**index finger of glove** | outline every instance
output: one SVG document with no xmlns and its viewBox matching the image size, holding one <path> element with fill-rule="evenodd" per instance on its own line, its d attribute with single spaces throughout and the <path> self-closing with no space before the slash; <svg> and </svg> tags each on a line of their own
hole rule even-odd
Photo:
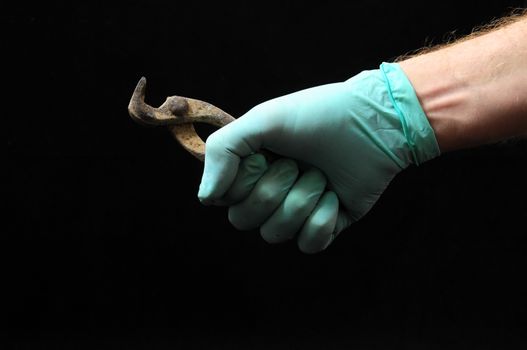
<svg viewBox="0 0 527 350">
<path fill-rule="evenodd" d="M 267 117 L 265 108 L 254 108 L 238 119 L 218 130 L 209 136 L 206 142 L 205 160 L 204 169 L 198 195 L 200 201 L 204 204 L 212 204 L 226 193 L 232 184 L 237 174 L 240 158 L 245 157 L 256 152 L 261 148 L 266 136 L 269 134 L 271 127 Z"/>
</svg>

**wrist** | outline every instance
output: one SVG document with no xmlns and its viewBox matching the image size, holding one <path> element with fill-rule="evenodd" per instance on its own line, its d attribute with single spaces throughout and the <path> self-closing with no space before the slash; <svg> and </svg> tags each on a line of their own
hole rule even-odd
<svg viewBox="0 0 527 350">
<path fill-rule="evenodd" d="M 463 123 L 462 115 L 466 115 L 470 109 L 469 94 L 470 88 L 458 80 L 452 78 L 448 71 L 448 64 L 442 65 L 435 64 L 434 61 L 439 61 L 442 59 L 433 57 L 437 55 L 430 54 L 413 58 L 399 63 L 400 66 L 407 76 L 415 90 L 416 95 L 425 114 L 435 134 L 441 152 L 448 152 L 462 147 L 462 142 L 466 127 Z"/>
<path fill-rule="evenodd" d="M 527 65 L 527 44 L 523 38 L 527 35 L 527 20 L 524 19 L 483 35 L 478 36 L 432 52 L 414 57 L 399 63 L 414 88 L 425 114 L 434 130 L 441 151 L 445 152 L 494 142 L 527 133 Z"/>
<path fill-rule="evenodd" d="M 439 155 L 440 151 L 433 129 L 422 108 L 413 88 L 411 83 L 405 73 L 398 64 L 388 63 L 382 63 L 380 69 L 384 78 L 387 94 L 394 112 L 399 120 L 399 130 L 404 136 L 406 148 L 410 154 L 410 158 L 416 166 Z"/>
</svg>

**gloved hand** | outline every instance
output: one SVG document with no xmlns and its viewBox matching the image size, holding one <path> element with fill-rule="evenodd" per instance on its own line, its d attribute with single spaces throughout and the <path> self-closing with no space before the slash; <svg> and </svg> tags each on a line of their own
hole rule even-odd
<svg viewBox="0 0 527 350">
<path fill-rule="evenodd" d="M 417 165 L 439 155 L 440 151 L 433 131 L 421 107 L 410 82 L 397 63 L 382 63 L 379 69 L 364 71 L 344 82 L 324 85 L 300 91 L 268 101 L 257 106 L 235 121 L 211 134 L 207 140 L 204 171 L 198 195 L 203 204 L 229 205 L 229 221 L 240 230 L 259 228 L 263 239 L 272 243 L 288 240 L 298 235 L 298 245 L 303 252 L 312 253 L 323 250 L 331 243 L 338 233 L 368 212 L 397 173 L 411 164 Z M 283 157 L 270 164 L 257 152 L 264 148 Z M 299 171 L 298 164 L 305 166 L 305 172 Z"/>
</svg>

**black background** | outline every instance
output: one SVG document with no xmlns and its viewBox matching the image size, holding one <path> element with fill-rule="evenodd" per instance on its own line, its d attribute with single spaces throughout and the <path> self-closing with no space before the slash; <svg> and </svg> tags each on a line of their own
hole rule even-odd
<svg viewBox="0 0 527 350">
<path fill-rule="evenodd" d="M 52 1 L 38 5 L 20 4 L 2 13 L 7 35 L 3 76 L 8 80 L 3 117 L 7 124 L 6 210 L 8 226 L 1 239 L 2 259 L 2 340 L 12 348 L 203 348 L 282 349 L 297 348 L 418 349 L 517 348 L 527 344 L 527 247 L 525 229 L 527 186 L 526 141 L 516 141 L 448 154 L 399 174 L 370 213 L 340 236 L 328 250 L 318 255 L 302 255 L 293 243 L 268 246 L 256 232 L 237 232 L 228 222 L 225 208 L 201 206 L 196 196 L 203 165 L 184 152 L 165 129 L 140 127 L 129 118 L 126 108 L 136 82 L 142 74 L 148 78 L 147 101 L 158 106 L 166 96 L 176 94 L 206 100 L 238 117 L 259 102 L 304 88 L 345 79 L 419 47 L 459 37 L 521 5 L 521 1 L 444 1 L 264 2 L 214 3 L 183 1 L 110 3 L 101 1 L 80 2 Z"/>
</svg>

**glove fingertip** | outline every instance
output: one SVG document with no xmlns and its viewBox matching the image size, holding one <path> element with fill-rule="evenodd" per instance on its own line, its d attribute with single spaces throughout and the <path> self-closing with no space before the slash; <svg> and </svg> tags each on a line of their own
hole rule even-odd
<svg viewBox="0 0 527 350">
<path fill-rule="evenodd" d="M 198 198 L 200 202 L 204 205 L 210 205 L 214 204 L 214 200 L 211 196 L 210 185 L 206 182 L 202 181 L 202 182 L 199 187 L 198 194 Z"/>
<path fill-rule="evenodd" d="M 210 171 L 205 170 L 200 184 L 197 196 L 201 203 L 205 205 L 221 205 L 221 198 L 226 190 L 227 180 L 234 175 L 221 170 L 215 171 Z M 232 180 L 228 183 L 232 182 Z"/>
<path fill-rule="evenodd" d="M 204 172 L 199 188 L 197 196 L 201 203 L 205 205 L 210 205 L 214 204 L 215 200 L 213 196 L 214 191 L 213 190 L 213 185 L 211 180 L 209 176 L 205 173 Z"/>
</svg>

